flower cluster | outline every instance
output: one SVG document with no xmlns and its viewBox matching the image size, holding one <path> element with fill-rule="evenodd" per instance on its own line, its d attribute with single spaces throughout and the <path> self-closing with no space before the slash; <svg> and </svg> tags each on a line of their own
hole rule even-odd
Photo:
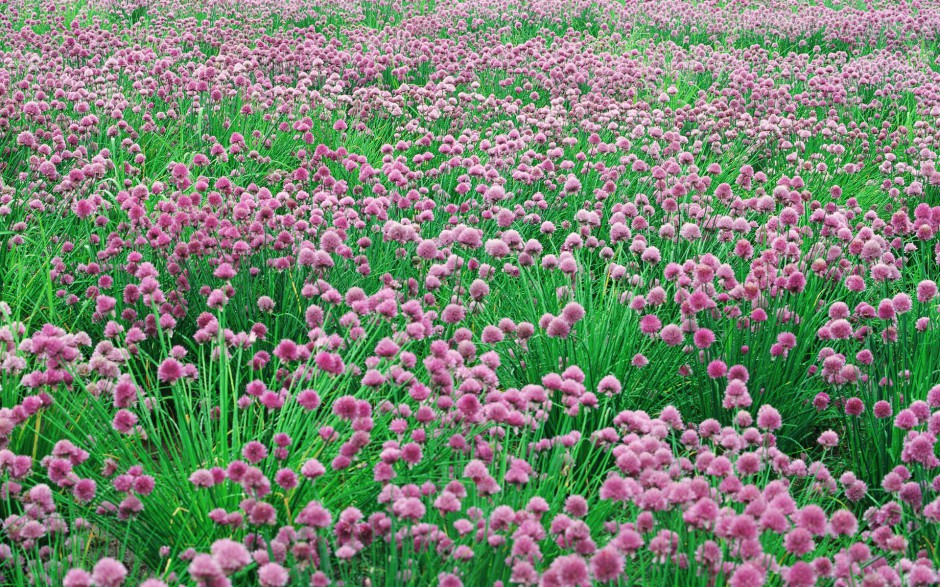
<svg viewBox="0 0 940 587">
<path fill-rule="evenodd" d="M 406 1 L 312 0 L 92 0 L 6 1 L 0 16 L 0 428 L 0 583 L 80 586 L 426 584 L 581 586 L 606 583 L 765 585 L 924 585 L 940 583 L 939 329 L 940 197 L 940 1 L 803 4 L 795 0 L 725 2 L 581 0 Z"/>
</svg>

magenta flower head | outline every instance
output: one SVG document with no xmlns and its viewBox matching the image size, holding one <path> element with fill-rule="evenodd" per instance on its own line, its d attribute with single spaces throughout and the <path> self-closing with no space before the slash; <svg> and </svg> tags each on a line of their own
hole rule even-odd
<svg viewBox="0 0 940 587">
<path fill-rule="evenodd" d="M 258 571 L 258 578 L 259 584 L 263 587 L 284 587 L 290 580 L 290 575 L 287 569 L 279 564 L 273 562 L 269 562 L 261 566 Z"/>
<path fill-rule="evenodd" d="M 909 430 L 920 424 L 916 415 L 911 409 L 903 409 L 896 415 L 894 423 L 895 427 L 905 430 Z"/>
<path fill-rule="evenodd" d="M 661 339 L 669 346 L 678 346 L 683 340 L 683 334 L 679 327 L 674 324 L 665 325 L 660 332 Z"/>
<path fill-rule="evenodd" d="M 296 397 L 297 403 L 301 405 L 304 409 L 309 411 L 317 409 L 321 403 L 320 395 L 313 389 L 306 389 L 298 393 Z"/>
<path fill-rule="evenodd" d="M 606 395 L 616 395 L 620 393 L 622 389 L 622 385 L 618 379 L 612 375 L 606 375 L 598 384 L 598 393 Z"/>
<path fill-rule="evenodd" d="M 814 587 L 817 583 L 817 575 L 815 569 L 808 563 L 801 561 L 796 561 L 785 573 L 786 583 L 787 587 Z"/>
<path fill-rule="evenodd" d="M 873 408 L 873 412 L 876 418 L 882 419 L 890 417 L 892 415 L 893 411 L 890 403 L 881 399 L 880 401 L 876 402 Z"/>
<path fill-rule="evenodd" d="M 911 310 L 913 304 L 911 298 L 907 294 L 902 292 L 897 294 L 892 298 L 891 302 L 894 309 L 897 314 L 900 315 L 904 314 Z"/>
<path fill-rule="evenodd" d="M 561 316 L 569 325 L 573 326 L 585 317 L 585 312 L 582 306 L 576 302 L 569 302 L 562 310 Z"/>
<path fill-rule="evenodd" d="M 305 477 L 312 480 L 322 476 L 326 471 L 325 467 L 316 459 L 310 459 L 304 463 L 301 468 L 301 474 Z"/>
<path fill-rule="evenodd" d="M 769 404 L 765 404 L 759 408 L 757 418 L 757 427 L 764 430 L 773 431 L 779 429 L 782 425 L 782 419 L 778 410 Z"/>
<path fill-rule="evenodd" d="M 820 445 L 826 448 L 833 448 L 837 445 L 839 440 L 838 436 L 835 432 L 831 430 L 827 430 L 820 434 L 817 441 Z"/>
<path fill-rule="evenodd" d="M 709 377 L 715 379 L 725 376 L 728 371 L 728 367 L 724 361 L 716 359 L 707 364 L 706 371 Z"/>
<path fill-rule="evenodd" d="M 454 324 L 463 320 L 466 314 L 466 310 L 462 306 L 455 304 L 450 304 L 445 307 L 441 315 L 441 320 L 448 324 Z"/>
<path fill-rule="evenodd" d="M 545 574 L 549 576 L 550 584 L 564 585 L 568 585 L 572 587 L 590 587 L 589 567 L 582 557 L 576 554 L 571 555 L 561 556 L 554 560 Z M 543 575 L 543 583 L 547 579 Z"/>
<path fill-rule="evenodd" d="M 350 420 L 357 416 L 358 404 L 357 400 L 352 396 L 347 395 L 339 398 L 334 402 L 333 409 L 333 413 L 337 416 L 343 419 Z"/>
<path fill-rule="evenodd" d="M 863 277 L 856 275 L 851 275 L 846 278 L 845 284 L 848 289 L 853 292 L 860 292 L 865 290 L 866 286 L 865 282 Z"/>
<path fill-rule="evenodd" d="M 640 329 L 644 334 L 653 335 L 660 331 L 662 324 L 658 317 L 652 314 L 647 314 L 642 317 L 640 321 Z"/>
<path fill-rule="evenodd" d="M 546 329 L 546 334 L 552 338 L 567 338 L 571 331 L 571 323 L 560 317 L 554 317 L 548 323 Z"/>
<path fill-rule="evenodd" d="M 605 583 L 615 581 L 623 574 L 625 565 L 623 555 L 614 547 L 608 546 L 595 553 L 590 562 L 591 573 L 595 581 Z"/>
<path fill-rule="evenodd" d="M 917 286 L 917 300 L 922 303 L 927 303 L 933 300 L 937 296 L 938 290 L 937 284 L 931 280 L 922 280 Z"/>
<path fill-rule="evenodd" d="M 268 296 L 264 295 L 258 298 L 257 302 L 257 306 L 262 312 L 269 313 L 274 310 L 275 304 L 274 300 Z"/>
<path fill-rule="evenodd" d="M 710 329 L 702 328 L 696 330 L 693 336 L 693 343 L 700 349 L 707 349 L 715 342 L 716 338 L 714 334 Z"/>
<path fill-rule="evenodd" d="M 463 583 L 458 576 L 451 573 L 441 573 L 438 577 L 438 587 L 463 587 Z"/>
<path fill-rule="evenodd" d="M 755 563 L 748 562 L 740 565 L 732 574 L 728 583 L 730 587 L 761 587 L 765 584 L 766 578 L 764 570 Z"/>
<path fill-rule="evenodd" d="M 62 587 L 92 587 L 93 583 L 92 576 L 91 574 L 81 569 L 72 569 L 68 571 L 63 579 Z"/>
<path fill-rule="evenodd" d="M 243 447 L 242 454 L 245 459 L 250 463 L 255 464 L 267 457 L 268 452 L 264 445 L 257 441 L 250 441 Z"/>
<path fill-rule="evenodd" d="M 833 534 L 837 536 L 854 536 L 858 530 L 858 523 L 856 517 L 851 511 L 844 509 L 840 509 L 833 513 L 830 519 L 830 528 Z"/>
<path fill-rule="evenodd" d="M 173 178 L 179 181 L 183 180 L 189 177 L 189 170 L 186 165 L 180 163 L 176 163 L 172 168 L 172 174 Z"/>
<path fill-rule="evenodd" d="M 895 305 L 891 299 L 883 299 L 879 304 L 877 308 L 877 316 L 883 320 L 890 320 L 894 318 L 896 314 Z"/>
<path fill-rule="evenodd" d="M 828 408 L 830 401 L 830 396 L 824 392 L 819 392 L 814 398 L 812 404 L 818 411 L 822 411 Z"/>
<path fill-rule="evenodd" d="M 157 374 L 158 378 L 165 383 L 172 384 L 184 376 L 184 372 L 182 364 L 174 358 L 167 358 L 159 366 Z"/>
<path fill-rule="evenodd" d="M 109 557 L 100 560 L 94 567 L 92 573 L 93 584 L 97 587 L 120 587 L 123 583 L 127 576 L 128 572 L 125 566 L 121 562 Z"/>
<path fill-rule="evenodd" d="M 852 397 L 847 400 L 845 404 L 845 410 L 846 414 L 853 416 L 859 416 L 863 412 L 865 408 L 864 404 L 861 399 L 856 397 Z"/>
<path fill-rule="evenodd" d="M 188 568 L 189 575 L 201 583 L 211 584 L 224 579 L 224 573 L 221 567 L 213 556 L 206 554 L 197 554 L 192 559 Z"/>
<path fill-rule="evenodd" d="M 584 517 L 588 511 L 588 505 L 586 500 L 580 495 L 572 495 L 566 499 L 564 507 L 565 512 L 574 517 L 579 518 Z"/>
</svg>

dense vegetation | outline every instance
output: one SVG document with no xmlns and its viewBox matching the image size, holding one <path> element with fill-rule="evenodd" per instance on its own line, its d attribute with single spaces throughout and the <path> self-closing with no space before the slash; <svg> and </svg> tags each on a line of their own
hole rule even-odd
<svg viewBox="0 0 940 587">
<path fill-rule="evenodd" d="M 559 585 L 924 585 L 938 583 L 940 500 L 940 329 L 937 292 L 940 216 L 940 2 L 899 2 L 520 0 L 324 1 L 7 0 L 0 9 L 0 569 L 3 584 L 115 587 L 119 585 Z"/>
</svg>

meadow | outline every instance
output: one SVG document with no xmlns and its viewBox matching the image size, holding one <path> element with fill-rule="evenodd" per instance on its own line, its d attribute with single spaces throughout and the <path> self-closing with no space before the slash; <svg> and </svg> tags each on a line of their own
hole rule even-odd
<svg viewBox="0 0 940 587">
<path fill-rule="evenodd" d="M 920 587 L 940 583 L 940 297 L 940 0 L 4 0 L 0 10 L 0 585 L 81 587 L 406 585 L 587 587 L 593 585 Z"/>
</svg>

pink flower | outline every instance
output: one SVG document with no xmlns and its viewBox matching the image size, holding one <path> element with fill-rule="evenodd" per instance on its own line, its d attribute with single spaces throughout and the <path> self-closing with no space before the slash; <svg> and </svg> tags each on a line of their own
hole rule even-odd
<svg viewBox="0 0 940 587">
<path fill-rule="evenodd" d="M 820 536 L 824 534 L 826 530 L 826 524 L 827 522 L 825 512 L 818 505 L 810 504 L 798 511 L 794 516 L 794 520 L 798 526 L 807 530 L 813 535 Z"/>
<path fill-rule="evenodd" d="M 393 503 L 393 511 L 397 517 L 414 521 L 418 521 L 425 516 L 426 508 L 419 498 L 403 498 Z"/>
<path fill-rule="evenodd" d="M 325 474 L 326 470 L 324 466 L 316 459 L 310 459 L 304 463 L 301 468 L 301 474 L 305 477 L 312 480 Z"/>
<path fill-rule="evenodd" d="M 127 569 L 121 562 L 109 557 L 105 557 L 98 562 L 94 567 L 92 573 L 92 579 L 96 587 L 118 587 L 122 585 L 128 573 Z"/>
<path fill-rule="evenodd" d="M 242 454 L 245 459 L 250 463 L 255 464 L 267 457 L 268 453 L 267 449 L 259 441 L 250 441 L 243 447 Z"/>
<path fill-rule="evenodd" d="M 96 494 L 97 486 L 95 481 L 91 479 L 80 479 L 72 488 L 74 498 L 80 503 L 87 503 L 93 500 Z"/>
<path fill-rule="evenodd" d="M 309 389 L 300 392 L 296 397 L 297 403 L 306 410 L 310 411 L 315 409 L 320 406 L 321 401 L 319 395 L 315 390 Z"/>
<path fill-rule="evenodd" d="M 675 346 L 679 344 L 683 341 L 683 335 L 679 327 L 673 324 L 665 325 L 660 332 L 660 338 L 670 346 Z"/>
<path fill-rule="evenodd" d="M 693 336 L 693 341 L 696 346 L 701 349 L 707 349 L 715 342 L 716 338 L 714 334 L 710 329 L 701 328 L 696 330 Z"/>
<path fill-rule="evenodd" d="M 854 536 L 858 529 L 858 523 L 853 513 L 847 510 L 841 509 L 833 513 L 830 519 L 830 526 L 833 534 L 840 536 Z"/>
<path fill-rule="evenodd" d="M 93 583 L 91 574 L 81 569 L 72 569 L 68 571 L 63 579 L 62 587 L 92 587 Z"/>
<path fill-rule="evenodd" d="M 576 302 L 569 302 L 562 310 L 561 316 L 569 325 L 573 326 L 585 317 L 585 312 L 582 306 Z"/>
<path fill-rule="evenodd" d="M 924 303 L 930 302 L 932 300 L 937 296 L 938 288 L 936 283 L 931 280 L 922 280 L 917 286 L 917 298 L 919 302 Z"/>
<path fill-rule="evenodd" d="M 817 441 L 821 446 L 828 448 L 834 448 L 838 443 L 838 436 L 835 432 L 831 430 L 827 430 L 820 434 Z"/>
<path fill-rule="evenodd" d="M 729 587 L 761 587 L 765 584 L 766 578 L 764 570 L 755 564 L 749 562 L 742 564 L 734 571 L 729 580 Z"/>
<path fill-rule="evenodd" d="M 587 501 L 581 496 L 577 495 L 573 495 L 566 498 L 564 508 L 565 512 L 574 517 L 579 518 L 583 517 L 587 514 L 588 508 Z"/>
<path fill-rule="evenodd" d="M 616 395 L 620 393 L 622 389 L 622 385 L 618 379 L 612 375 L 606 375 L 598 384 L 598 393 L 606 395 Z"/>
<path fill-rule="evenodd" d="M 716 359 L 710 362 L 707 367 L 706 371 L 709 377 L 716 379 L 722 377 L 726 375 L 728 370 L 726 363 L 724 361 Z"/>
<path fill-rule="evenodd" d="M 623 574 L 624 568 L 624 556 L 611 546 L 608 546 L 598 551 L 590 560 L 590 569 L 595 581 L 604 583 L 617 580 Z"/>
<path fill-rule="evenodd" d="M 779 429 L 782 425 L 782 419 L 779 411 L 771 405 L 765 404 L 760 407 L 758 411 L 757 422 L 757 426 L 762 429 L 771 431 Z"/>
<path fill-rule="evenodd" d="M 887 401 L 881 400 L 876 402 L 873 408 L 873 412 L 876 418 L 883 419 L 891 416 L 893 411 L 891 405 Z"/>
<path fill-rule="evenodd" d="M 861 399 L 856 397 L 852 397 L 847 400 L 845 406 L 845 410 L 846 414 L 853 416 L 857 416 L 861 414 L 864 410 L 864 404 Z"/>
<path fill-rule="evenodd" d="M 356 417 L 358 409 L 358 401 L 352 396 L 347 395 L 339 398 L 333 403 L 333 413 L 337 416 L 343 419 L 350 420 Z"/>
<path fill-rule="evenodd" d="M 805 528 L 795 528 L 787 533 L 784 538 L 784 547 L 788 553 L 798 556 L 804 555 L 815 549 L 815 545 L 813 541 L 812 536 Z"/>
<path fill-rule="evenodd" d="M 905 314 L 912 309 L 912 300 L 907 294 L 902 292 L 897 294 L 892 298 L 891 302 L 895 312 L 899 315 Z"/>
<path fill-rule="evenodd" d="M 552 318 L 546 329 L 546 333 L 549 337 L 556 338 L 567 338 L 571 329 L 571 324 L 562 318 Z"/>
<path fill-rule="evenodd" d="M 903 409 L 896 415 L 894 423 L 895 427 L 905 430 L 910 430 L 919 424 L 919 420 L 913 411 L 909 409 Z"/>
<path fill-rule="evenodd" d="M 258 571 L 258 578 L 259 584 L 263 587 L 284 587 L 290 581 L 290 576 L 287 569 L 276 563 L 270 562 L 261 566 Z"/>
<path fill-rule="evenodd" d="M 171 385 L 184 376 L 183 367 L 180 362 L 173 358 L 166 358 L 160 365 L 158 369 L 157 375 L 160 380 Z"/>
<path fill-rule="evenodd" d="M 816 585 L 817 577 L 815 570 L 810 564 L 802 561 L 796 561 L 785 573 L 785 583 L 787 587 L 812 587 Z"/>
<path fill-rule="evenodd" d="M 648 314 L 642 317 L 640 321 L 640 328 L 643 333 L 651 335 L 657 333 L 662 327 L 662 323 L 656 315 Z"/>
<path fill-rule="evenodd" d="M 564 587 L 590 587 L 591 584 L 587 564 L 579 555 L 573 554 L 571 555 L 561 556 L 555 559 L 545 573 L 555 580 L 557 585 Z"/>
</svg>

